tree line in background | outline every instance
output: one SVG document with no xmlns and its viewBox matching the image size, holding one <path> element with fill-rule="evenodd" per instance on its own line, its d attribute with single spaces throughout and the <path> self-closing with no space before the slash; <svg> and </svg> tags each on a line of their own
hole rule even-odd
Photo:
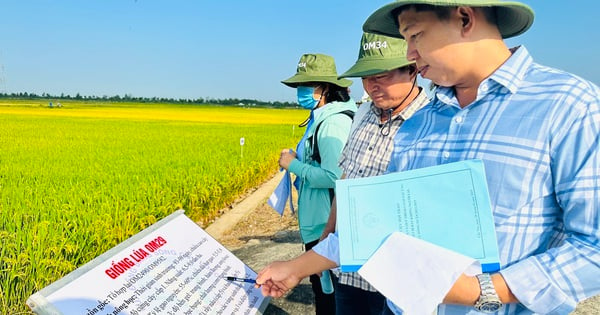
<svg viewBox="0 0 600 315">
<path fill-rule="evenodd" d="M 0 99 L 35 99 L 58 100 L 70 100 L 93 101 L 126 102 L 153 103 L 193 104 L 214 104 L 230 106 L 261 107 L 290 108 L 298 107 L 298 104 L 290 102 L 284 102 L 274 101 L 274 102 L 249 99 L 228 98 L 226 99 L 202 98 L 192 99 L 180 99 L 157 97 L 136 97 L 126 94 L 122 96 L 117 95 L 113 96 L 83 96 L 78 93 L 74 96 L 67 94 L 53 95 L 43 92 L 41 96 L 34 93 L 20 92 L 18 93 L 0 93 Z"/>
</svg>

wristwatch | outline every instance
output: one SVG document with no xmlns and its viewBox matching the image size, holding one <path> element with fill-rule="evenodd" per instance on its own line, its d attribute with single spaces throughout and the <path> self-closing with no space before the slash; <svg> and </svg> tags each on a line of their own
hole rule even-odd
<svg viewBox="0 0 600 315">
<path fill-rule="evenodd" d="M 486 313 L 494 313 L 498 311 L 503 305 L 498 296 L 495 289 L 489 273 L 484 273 L 476 276 L 479 282 L 481 293 L 479 299 L 475 302 L 474 308 L 478 311 Z"/>
</svg>

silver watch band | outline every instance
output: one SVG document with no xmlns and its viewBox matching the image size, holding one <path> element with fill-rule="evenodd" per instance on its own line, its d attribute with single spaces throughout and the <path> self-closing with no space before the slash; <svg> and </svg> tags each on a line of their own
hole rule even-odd
<svg viewBox="0 0 600 315">
<path fill-rule="evenodd" d="M 479 281 L 481 290 L 481 294 L 479 295 L 486 296 L 497 296 L 497 294 L 492 281 L 491 277 L 489 273 L 485 273 L 477 275 L 477 277 Z"/>
<path fill-rule="evenodd" d="M 492 281 L 490 274 L 484 273 L 476 276 L 479 282 L 480 287 L 481 291 L 479 299 L 476 302 L 474 306 L 476 310 L 483 312 L 489 313 L 493 313 L 499 310 L 503 305 L 499 298 Z"/>
</svg>

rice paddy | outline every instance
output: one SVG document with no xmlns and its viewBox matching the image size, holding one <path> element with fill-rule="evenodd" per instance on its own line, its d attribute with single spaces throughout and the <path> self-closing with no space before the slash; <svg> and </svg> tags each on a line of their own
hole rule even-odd
<svg viewBox="0 0 600 315">
<path fill-rule="evenodd" d="M 278 171 L 278 153 L 282 148 L 293 147 L 304 131 L 293 127 L 305 118 L 307 112 L 300 110 L 187 105 L 63 102 L 61 108 L 49 108 L 44 100 L 22 101 L 0 100 L 0 313 L 7 314 L 27 311 L 24 301 L 32 294 L 174 211 L 183 207 L 189 217 L 204 227 L 223 208 L 249 189 L 259 184 Z"/>
</svg>

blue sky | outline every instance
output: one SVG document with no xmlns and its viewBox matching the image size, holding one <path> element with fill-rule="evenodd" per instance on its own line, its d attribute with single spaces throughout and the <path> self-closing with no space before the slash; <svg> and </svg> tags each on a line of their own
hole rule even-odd
<svg viewBox="0 0 600 315">
<path fill-rule="evenodd" d="M 180 98 L 247 98 L 271 101 L 295 101 L 295 91 L 279 82 L 295 73 L 296 62 L 303 53 L 318 52 L 334 56 L 340 73 L 348 69 L 357 57 L 363 22 L 370 13 L 390 1 L 307 0 L 303 1 L 267 0 L 243 1 L 221 0 L 85 0 L 2 0 L 0 7 L 0 92 L 26 92 L 60 94 L 150 96 Z M 507 41 L 510 46 L 524 43 L 537 62 L 568 71 L 600 84 L 600 36 L 597 29 L 600 1 L 592 0 L 565 1 L 551 0 L 526 0 L 536 13 L 536 21 L 527 33 Z M 363 90 L 359 80 L 352 85 L 353 97 L 360 98 Z"/>
</svg>

